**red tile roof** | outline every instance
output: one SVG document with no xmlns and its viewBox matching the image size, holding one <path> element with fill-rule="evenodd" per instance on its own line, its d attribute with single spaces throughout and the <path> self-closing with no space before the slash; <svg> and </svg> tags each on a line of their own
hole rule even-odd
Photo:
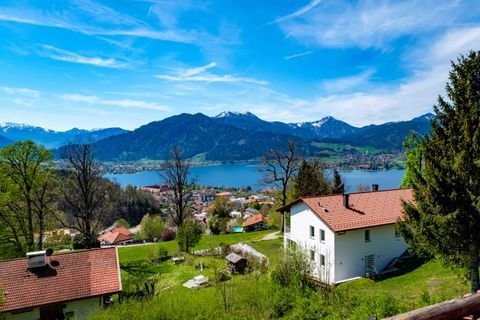
<svg viewBox="0 0 480 320">
<path fill-rule="evenodd" d="M 247 220 L 243 222 L 243 227 L 247 227 L 258 223 L 265 222 L 266 222 L 262 214 L 257 214 L 253 216 L 248 218 Z"/>
<path fill-rule="evenodd" d="M 396 223 L 397 220 L 403 218 L 403 201 L 410 202 L 414 201 L 412 189 L 396 189 L 394 190 L 389 190 L 355 193 L 349 194 L 349 208 L 344 207 L 342 194 L 337 195 L 310 197 L 305 197 L 297 200 L 277 210 L 280 211 L 288 211 L 294 205 L 298 203 L 303 202 L 334 231 L 344 231 Z"/>
<path fill-rule="evenodd" d="M 116 248 L 106 248 L 48 256 L 49 262 L 47 266 L 36 271 L 27 270 L 27 258 L 0 261 L 0 291 L 4 296 L 3 303 L 0 307 L 0 312 L 25 309 L 48 304 L 68 301 L 116 293 L 122 290 L 118 257 Z"/>
<path fill-rule="evenodd" d="M 127 228 L 123 227 L 116 227 L 111 230 L 107 231 L 98 238 L 98 239 L 101 243 L 103 241 L 109 244 L 114 244 L 130 240 L 134 239 L 133 238 L 133 236 Z"/>
</svg>

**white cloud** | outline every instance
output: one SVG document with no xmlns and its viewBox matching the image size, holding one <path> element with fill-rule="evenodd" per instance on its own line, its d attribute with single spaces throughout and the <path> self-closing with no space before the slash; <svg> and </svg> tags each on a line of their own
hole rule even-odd
<svg viewBox="0 0 480 320">
<path fill-rule="evenodd" d="M 48 45 L 42 45 L 43 50 L 39 50 L 38 53 L 43 56 L 51 59 L 68 62 L 80 64 L 85 64 L 92 65 L 100 67 L 115 68 L 122 68 L 128 65 L 124 62 L 120 62 L 113 58 L 89 57 L 80 55 L 66 50 L 61 49 Z"/>
<path fill-rule="evenodd" d="M 217 66 L 216 62 L 212 62 L 204 66 L 193 68 L 183 69 L 179 69 L 175 70 L 172 74 L 161 74 L 155 75 L 156 78 L 164 80 L 173 81 L 181 81 L 215 83 L 215 82 L 228 83 L 247 83 L 261 85 L 268 85 L 267 81 L 246 77 L 242 77 L 228 74 L 222 75 L 213 74 L 206 72 L 208 70 Z"/>
<path fill-rule="evenodd" d="M 279 22 L 287 20 L 294 18 L 299 17 L 307 13 L 316 7 L 323 0 L 311 0 L 308 4 L 292 13 L 278 18 L 273 22 Z"/>
<path fill-rule="evenodd" d="M 63 100 L 71 102 L 80 103 L 84 103 L 94 105 L 101 105 L 117 107 L 125 108 L 130 109 L 148 109 L 160 111 L 168 111 L 171 109 L 167 106 L 156 103 L 141 100 L 121 99 L 106 99 L 96 96 L 91 95 L 73 94 L 65 94 L 60 96 Z"/>
<path fill-rule="evenodd" d="M 7 94 L 12 95 L 18 95 L 31 98 L 37 98 L 41 95 L 40 91 L 27 88 L 23 88 L 11 87 L 2 86 L 1 85 L 0 90 Z"/>
<path fill-rule="evenodd" d="M 284 59 L 285 60 L 289 60 L 301 57 L 312 54 L 313 53 L 315 52 L 312 49 L 311 51 L 301 52 L 303 53 L 294 54 L 289 56 L 285 56 Z"/>
<path fill-rule="evenodd" d="M 374 72 L 373 70 L 369 69 L 358 74 L 351 76 L 340 78 L 325 80 L 320 83 L 320 87 L 324 90 L 329 93 L 336 92 L 354 91 L 367 84 L 370 78 Z"/>
<path fill-rule="evenodd" d="M 113 27 L 112 26 L 102 27 L 98 24 L 85 24 L 73 18 L 67 19 L 72 14 L 69 12 L 38 12 L 31 8 L 26 7 L 18 8 L 0 8 L 0 21 L 34 25 L 38 26 L 64 29 L 88 35 L 101 36 L 125 36 L 167 41 L 196 44 L 208 38 L 206 34 L 192 30 L 173 29 L 157 30 L 143 23 L 136 23 L 133 18 L 130 19 L 126 16 L 121 16 L 122 25 Z M 115 19 L 118 15 L 111 16 L 109 15 L 102 15 L 109 18 L 103 21 L 109 24 L 117 24 Z M 101 9 L 98 8 L 89 10 L 98 13 L 108 9 Z M 73 9 L 72 12 L 77 12 Z"/>
<path fill-rule="evenodd" d="M 449 1 L 439 2 L 435 0 L 417 1 L 361 1 L 353 3 L 345 1 L 335 1 L 331 0 L 320 3 L 312 1 L 315 5 L 300 16 L 290 16 L 286 19 L 281 18 L 277 19 L 280 27 L 288 37 L 294 37 L 301 41 L 326 47 L 359 47 L 366 48 L 371 47 L 382 48 L 391 40 L 407 35 L 420 34 L 455 24 L 459 17 L 465 21 L 473 14 L 467 4 L 456 1 Z"/>
</svg>

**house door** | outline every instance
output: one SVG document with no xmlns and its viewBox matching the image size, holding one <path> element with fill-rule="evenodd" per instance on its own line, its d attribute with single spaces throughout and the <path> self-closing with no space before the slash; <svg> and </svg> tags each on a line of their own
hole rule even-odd
<svg viewBox="0 0 480 320">
<path fill-rule="evenodd" d="M 59 303 L 61 304 L 54 304 L 41 307 L 40 308 L 40 320 L 64 320 L 65 318 L 63 312 L 63 304 Z"/>
<path fill-rule="evenodd" d="M 374 274 L 376 273 L 375 264 L 375 255 L 369 255 L 365 256 L 365 274 L 368 275 Z"/>
</svg>

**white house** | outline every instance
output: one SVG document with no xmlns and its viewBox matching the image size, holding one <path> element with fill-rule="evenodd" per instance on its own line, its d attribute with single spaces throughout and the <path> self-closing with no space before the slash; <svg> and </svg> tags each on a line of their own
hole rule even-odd
<svg viewBox="0 0 480 320">
<path fill-rule="evenodd" d="M 47 256 L 45 251 L 34 252 L 27 254 L 27 258 L 0 261 L 0 291 L 2 303 L 0 307 L 0 320 L 24 320 L 77 319 L 87 319 L 89 313 L 101 308 L 111 295 L 121 292 L 122 287 L 117 248 L 97 249 Z"/>
<path fill-rule="evenodd" d="M 285 232 L 284 240 L 286 248 L 293 245 L 306 251 L 311 260 L 314 276 L 323 282 L 334 284 L 381 271 L 395 258 L 403 254 L 407 248 L 407 243 L 395 232 L 395 224 L 397 220 L 403 217 L 403 208 L 402 201 L 413 202 L 413 193 L 411 189 L 388 190 L 301 198 L 277 210 L 284 212 Z"/>
</svg>

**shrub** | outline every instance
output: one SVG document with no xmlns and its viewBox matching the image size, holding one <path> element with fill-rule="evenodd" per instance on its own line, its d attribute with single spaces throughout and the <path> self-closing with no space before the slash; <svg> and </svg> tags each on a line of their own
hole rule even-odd
<svg viewBox="0 0 480 320">
<path fill-rule="evenodd" d="M 160 236 L 161 241 L 168 241 L 175 240 L 176 236 L 176 234 L 175 230 L 171 229 L 172 228 L 168 228 L 163 230 Z"/>
<path fill-rule="evenodd" d="M 190 249 L 196 245 L 199 241 L 201 237 L 202 231 L 201 227 L 193 221 L 185 221 L 182 226 L 178 230 L 177 235 L 177 239 L 180 251 L 188 253 Z"/>
</svg>

